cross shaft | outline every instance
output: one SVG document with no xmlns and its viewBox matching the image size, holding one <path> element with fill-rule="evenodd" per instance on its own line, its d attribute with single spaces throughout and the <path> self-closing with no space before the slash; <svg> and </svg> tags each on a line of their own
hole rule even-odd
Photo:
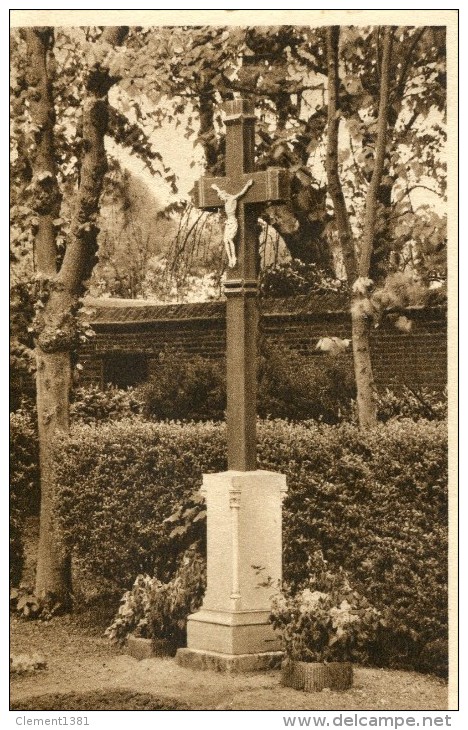
<svg viewBox="0 0 468 730">
<path fill-rule="evenodd" d="M 238 229 L 236 235 L 237 261 L 234 267 L 228 269 L 225 290 L 227 300 L 226 315 L 227 347 L 227 412 L 228 466 L 229 470 L 250 471 L 256 470 L 256 347 L 258 319 L 257 290 L 258 266 L 258 237 L 257 232 L 258 204 L 289 199 L 289 178 L 286 170 L 271 168 L 258 172 L 254 172 L 255 152 L 255 119 L 253 102 L 237 99 L 224 104 L 226 131 L 225 177 L 202 177 L 196 189 L 195 202 L 198 208 L 212 210 L 222 207 L 224 203 L 213 186 L 231 195 L 238 195 L 248 183 L 253 182 L 238 202 L 236 214 Z"/>
</svg>

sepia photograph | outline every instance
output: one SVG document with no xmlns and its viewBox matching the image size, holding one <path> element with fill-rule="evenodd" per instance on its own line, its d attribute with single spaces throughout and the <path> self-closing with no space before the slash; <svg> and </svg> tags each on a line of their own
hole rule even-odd
<svg viewBox="0 0 468 730">
<path fill-rule="evenodd" d="M 458 710 L 457 525 L 457 196 L 458 10 L 10 10 L 10 479 L 9 504 L 10 711 L 23 726 L 30 712 L 52 719 L 64 710 L 76 724 L 88 725 L 93 711 L 276 711 L 279 724 L 350 724 L 362 712 L 406 717 L 409 725 L 452 724 L 447 711 Z"/>
</svg>

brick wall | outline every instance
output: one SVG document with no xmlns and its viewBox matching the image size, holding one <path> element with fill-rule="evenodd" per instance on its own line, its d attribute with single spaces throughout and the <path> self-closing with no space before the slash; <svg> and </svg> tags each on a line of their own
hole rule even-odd
<svg viewBox="0 0 468 730">
<path fill-rule="evenodd" d="M 81 383 L 103 385 L 110 370 L 107 365 L 112 359 L 130 353 L 146 355 L 149 375 L 155 370 L 159 353 L 166 347 L 175 348 L 188 358 L 196 354 L 214 358 L 225 358 L 225 306 L 222 302 L 192 305 L 137 307 L 128 302 L 127 309 L 119 302 L 119 310 L 101 308 L 95 301 L 96 315 L 90 319 L 96 336 L 80 350 L 80 358 L 83 368 Z M 386 321 L 373 332 L 371 345 L 375 379 L 379 387 L 391 386 L 394 382 L 426 386 L 437 391 L 445 388 L 447 377 L 446 313 L 443 307 L 410 310 L 407 315 L 413 322 L 411 333 L 403 334 Z M 300 296 L 290 300 L 264 301 L 260 322 L 260 334 L 268 341 L 278 342 L 308 357 L 322 357 L 315 349 L 318 338 L 326 336 L 351 337 L 350 315 L 342 308 L 334 312 L 329 302 L 315 306 L 315 302 Z"/>
</svg>

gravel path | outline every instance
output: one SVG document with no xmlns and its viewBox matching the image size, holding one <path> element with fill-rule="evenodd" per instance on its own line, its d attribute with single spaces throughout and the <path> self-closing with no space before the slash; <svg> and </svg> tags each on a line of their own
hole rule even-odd
<svg viewBox="0 0 468 730">
<path fill-rule="evenodd" d="M 11 655 L 39 652 L 47 659 L 47 669 L 27 675 L 13 676 L 11 686 L 11 701 L 21 708 L 21 700 L 35 696 L 55 693 L 84 692 L 95 690 L 126 690 L 149 694 L 166 701 L 176 700 L 190 705 L 193 709 L 274 710 L 447 710 L 447 683 L 430 676 L 407 672 L 356 667 L 353 688 L 345 692 L 324 691 L 316 694 L 307 693 L 280 686 L 279 671 L 241 675 L 227 675 L 209 671 L 199 672 L 178 666 L 173 658 L 156 658 L 138 661 L 109 644 L 100 631 L 84 625 L 80 617 L 66 616 L 53 619 L 49 623 L 27 622 L 13 618 L 11 622 Z"/>
</svg>

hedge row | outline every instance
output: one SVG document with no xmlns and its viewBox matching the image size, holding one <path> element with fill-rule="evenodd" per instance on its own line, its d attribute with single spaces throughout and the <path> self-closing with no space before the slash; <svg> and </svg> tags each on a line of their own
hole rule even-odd
<svg viewBox="0 0 468 730">
<path fill-rule="evenodd" d="M 162 581 L 170 577 L 179 556 L 169 554 L 169 538 L 161 523 L 171 514 L 183 498 L 188 496 L 200 486 L 202 473 L 226 469 L 224 429 L 218 425 L 197 423 L 183 426 L 173 423 L 158 424 L 132 419 L 93 426 L 82 424 L 75 427 L 69 440 L 63 439 L 57 443 L 58 510 L 66 537 L 88 574 L 113 582 L 119 592 L 131 586 L 137 574 L 143 572 L 156 573 Z"/>
<path fill-rule="evenodd" d="M 359 590 L 386 614 L 388 627 L 374 653 L 378 663 L 444 673 L 446 662 L 447 620 L 446 576 L 447 572 L 447 442 L 444 422 L 394 421 L 363 434 L 351 424 L 327 426 L 311 422 L 295 425 L 282 421 L 267 421 L 259 424 L 259 467 L 287 473 L 289 492 L 284 505 L 284 571 L 286 579 L 297 584 L 303 580 L 308 555 L 320 547 L 331 566 L 345 566 Z M 162 581 L 172 576 L 178 556 L 164 521 L 200 485 L 202 473 L 225 470 L 225 429 L 218 424 L 156 424 L 132 420 L 93 426 L 75 426 L 71 438 L 57 446 L 58 513 L 66 536 L 83 571 L 100 583 L 105 579 L 119 591 L 129 588 L 138 572 L 155 572 Z"/>
<path fill-rule="evenodd" d="M 447 452 L 445 424 L 421 421 L 417 422 L 394 422 L 366 433 L 347 425 L 333 429 L 316 429 L 310 449 L 310 433 L 297 427 L 293 438 L 288 439 L 290 489 L 286 505 L 285 534 L 285 576 L 297 584 L 305 578 L 304 567 L 312 550 L 321 548 L 332 565 L 345 567 L 361 591 L 379 608 L 387 612 L 388 628 L 376 650 L 376 659 L 388 664 L 407 666 L 414 662 L 419 670 L 428 670 L 436 666 L 441 674 L 445 672 L 447 644 Z"/>
<path fill-rule="evenodd" d="M 21 581 L 24 559 L 24 551 L 22 537 L 25 519 L 28 515 L 35 514 L 39 511 L 40 490 L 39 479 L 39 464 L 37 430 L 35 411 L 20 410 L 10 414 L 10 481 L 9 485 L 10 507 L 10 584 L 17 587 Z"/>
</svg>

